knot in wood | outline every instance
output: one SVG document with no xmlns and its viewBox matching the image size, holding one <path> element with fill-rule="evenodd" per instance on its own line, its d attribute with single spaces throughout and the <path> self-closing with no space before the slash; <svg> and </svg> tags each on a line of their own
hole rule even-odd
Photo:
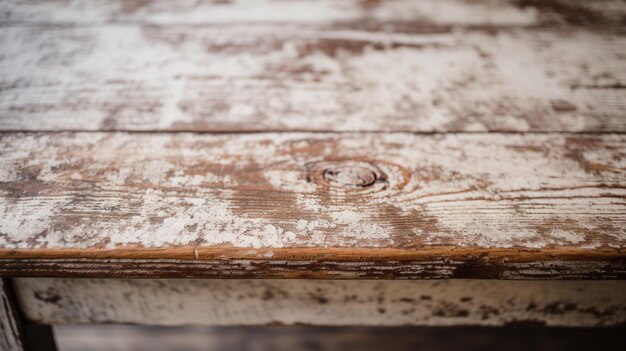
<svg viewBox="0 0 626 351">
<path fill-rule="evenodd" d="M 333 167 L 325 170 L 323 174 L 324 179 L 330 183 L 342 186 L 355 187 L 365 187 L 370 186 L 376 182 L 377 176 L 375 172 L 367 168 L 359 166 L 340 166 L 338 167 Z"/>
<path fill-rule="evenodd" d="M 379 161 L 351 160 L 328 160 L 309 163 L 306 166 L 308 170 L 307 180 L 316 183 L 332 192 L 333 196 L 352 196 L 356 194 L 372 194 L 388 190 L 390 183 L 388 173 L 396 177 L 390 181 L 394 186 L 398 183 L 397 179 L 404 183 L 403 173 L 396 170 L 394 165 Z"/>
</svg>

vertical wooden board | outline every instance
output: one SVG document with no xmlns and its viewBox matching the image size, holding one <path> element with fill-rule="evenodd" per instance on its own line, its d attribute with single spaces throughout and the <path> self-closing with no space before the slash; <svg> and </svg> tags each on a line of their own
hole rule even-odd
<svg viewBox="0 0 626 351">
<path fill-rule="evenodd" d="M 20 310 L 14 294 L 12 280 L 5 278 L 0 280 L 0 351 L 57 351 L 56 345 L 51 327 L 48 325 L 36 324 L 29 320 L 24 319 L 23 311 Z"/>
<path fill-rule="evenodd" d="M 22 351 L 26 350 L 23 341 L 23 333 L 21 329 L 21 323 L 12 294 L 7 285 L 6 279 L 0 279 L 0 350 L 13 351 Z"/>
</svg>

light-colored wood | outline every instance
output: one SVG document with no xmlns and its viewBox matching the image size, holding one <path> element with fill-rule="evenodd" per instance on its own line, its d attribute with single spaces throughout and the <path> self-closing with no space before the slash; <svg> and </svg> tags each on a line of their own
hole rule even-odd
<svg viewBox="0 0 626 351">
<path fill-rule="evenodd" d="M 36 279 L 22 278 L 15 281 L 22 308 L 28 317 L 41 322 L 54 324 L 133 323 L 157 325 L 257 325 L 266 324 L 347 325 L 384 326 L 395 325 L 501 325 L 524 324 L 556 326 L 608 326 L 626 323 L 626 281 L 499 281 L 475 280 L 419 281 L 364 281 L 284 280 L 118 280 L 96 279 Z"/>
<path fill-rule="evenodd" d="M 515 278 L 544 277 L 624 277 L 626 237 L 625 168 L 626 138 L 621 135 L 526 135 L 496 134 L 422 135 L 400 134 L 260 134 L 236 135 L 91 133 L 9 133 L 0 138 L 1 181 L 0 186 L 0 249 L 1 274 L 105 276 L 220 276 L 414 277 Z"/>
<path fill-rule="evenodd" d="M 527 2 L 494 1 L 237 1 L 219 2 L 117 1 L 25 2 L 5 1 L 0 4 L 0 130 L 335 131 L 406 131 L 410 132 L 457 131 L 592 131 L 625 132 L 626 84 L 626 39 L 621 26 L 626 7 L 623 2 L 610 1 L 581 5 L 561 1 Z"/>
<path fill-rule="evenodd" d="M 302 0 L 283 1 L 253 0 L 219 1 L 207 0 L 184 0 L 174 4 L 166 0 L 137 1 L 117 0 L 90 4 L 86 1 L 45 1 L 31 2 L 10 0 L 1 2 L 0 21 L 6 25 L 42 23 L 75 23 L 83 25 L 98 25 L 112 23 L 143 23 L 159 25 L 194 24 L 229 24 L 234 22 L 249 23 L 267 22 L 316 24 L 325 23 L 350 23 L 363 20 L 376 21 L 412 21 L 412 24 L 461 25 L 536 25 L 544 22 L 546 16 L 532 8 L 528 8 L 504 1 L 497 2 L 447 1 L 438 3 L 431 1 L 414 2 L 409 0 L 393 1 L 327 0 L 318 1 Z"/>
<path fill-rule="evenodd" d="M 294 23 L 344 23 L 363 22 L 363 26 L 376 24 L 382 21 L 396 21 L 401 24 L 426 27 L 436 25 L 499 26 L 527 26 L 568 25 L 605 28 L 603 27 L 623 25 L 626 8 L 621 0 L 597 0 L 592 2 L 564 0 L 469 0 L 422 1 L 402 0 L 385 1 L 381 0 L 304 0 L 277 1 L 269 0 L 179 0 L 175 4 L 167 0 L 116 0 L 93 2 L 83 0 L 45 1 L 4 0 L 0 4 L 0 23 L 6 25 L 14 24 L 53 23 L 64 24 L 99 25 L 104 23 L 193 24 L 215 23 L 219 24 L 261 22 Z"/>
</svg>

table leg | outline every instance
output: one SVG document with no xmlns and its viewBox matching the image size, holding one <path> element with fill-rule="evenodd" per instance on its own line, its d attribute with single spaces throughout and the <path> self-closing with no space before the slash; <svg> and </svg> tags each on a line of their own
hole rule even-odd
<svg viewBox="0 0 626 351">
<path fill-rule="evenodd" d="M 5 278 L 0 280 L 0 350 L 13 351 L 57 351 L 52 329 L 49 325 L 42 325 L 30 322 L 24 319 L 17 306 L 10 279 Z"/>
</svg>

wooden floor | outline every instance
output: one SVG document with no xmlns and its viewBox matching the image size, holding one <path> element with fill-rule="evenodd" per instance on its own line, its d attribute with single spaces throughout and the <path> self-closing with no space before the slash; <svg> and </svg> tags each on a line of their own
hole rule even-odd
<svg viewBox="0 0 626 351">
<path fill-rule="evenodd" d="M 196 351 L 339 351 L 350 350 L 377 351 L 382 349 L 398 351 L 414 351 L 499 350 L 505 349 L 515 351 L 535 350 L 539 351 L 609 349 L 620 350 L 626 345 L 623 329 L 551 329 L 516 327 L 512 328 L 329 328 L 279 327 L 249 328 L 209 328 L 187 327 L 171 328 L 127 326 L 63 326 L 54 328 L 60 351 L 107 351 L 113 349 L 120 351 L 150 351 L 173 350 Z"/>
</svg>

